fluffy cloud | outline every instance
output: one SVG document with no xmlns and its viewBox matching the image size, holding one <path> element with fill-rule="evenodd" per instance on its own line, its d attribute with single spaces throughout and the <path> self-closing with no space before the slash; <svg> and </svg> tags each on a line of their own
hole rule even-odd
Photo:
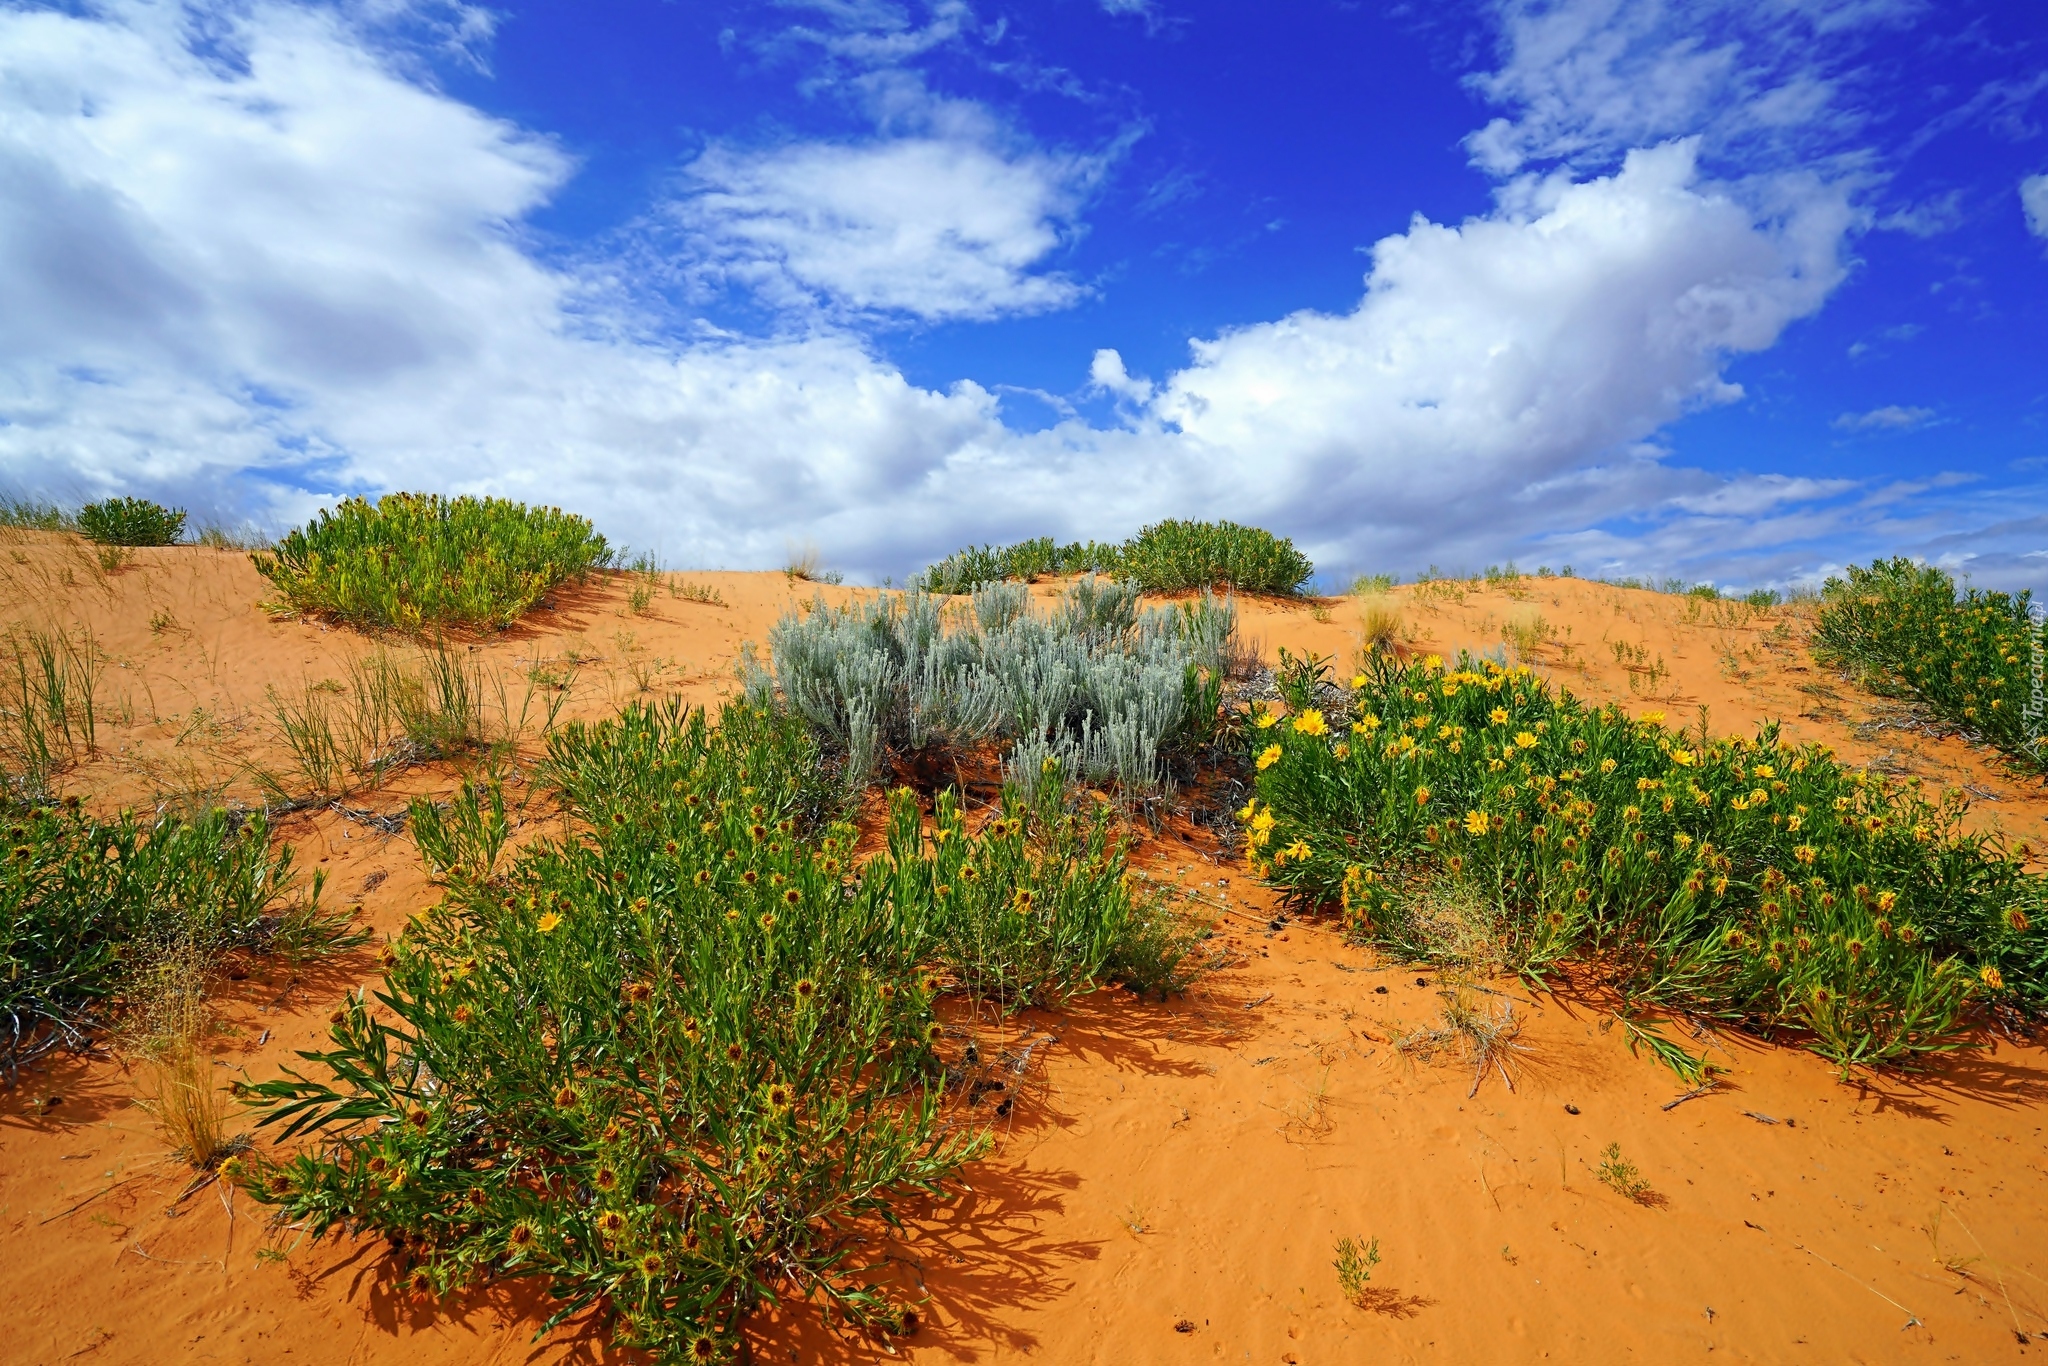
<svg viewBox="0 0 2048 1366">
<path fill-rule="evenodd" d="M 126 0 L 92 13 L 0 9 L 0 466 L 17 486 L 84 494 L 131 488 L 259 516 L 298 517 L 332 493 L 425 485 L 557 502 L 591 513 L 613 535 L 695 563 L 773 564 L 789 538 L 813 537 L 853 572 L 900 572 L 965 540 L 1025 534 L 1115 535 L 1158 515 L 1222 515 L 1272 524 L 1333 565 L 1477 564 L 1519 544 L 1555 549 L 1581 566 L 1679 560 L 1810 533 L 1833 486 L 1725 482 L 1674 467 L 1644 439 L 1681 414 L 1737 396 L 1722 368 L 1818 308 L 1838 279 L 1851 212 L 1838 189 L 1794 176 L 1740 191 L 1702 175 L 1691 139 L 1634 150 L 1606 175 L 1511 180 L 1496 211 L 1451 226 L 1421 219 L 1377 244 L 1356 308 L 1304 313 L 1194 341 L 1189 365 L 1156 384 L 1130 376 L 1115 351 L 1095 353 L 1091 382 L 1119 399 L 1125 424 L 1109 430 L 1073 420 L 1031 435 L 1003 426 L 994 396 L 966 378 L 943 391 L 914 386 L 844 322 L 880 314 L 959 319 L 1061 306 L 1077 287 L 1043 265 L 1073 231 L 1094 164 L 1045 152 L 973 120 L 880 125 L 870 140 L 750 149 L 719 143 L 688 168 L 685 192 L 668 206 L 680 268 L 743 282 L 777 302 L 827 301 L 801 335 L 746 337 L 633 312 L 583 274 L 541 264 L 519 226 L 574 170 L 557 147 L 410 79 L 346 11 L 261 2 L 217 14 L 200 56 L 181 9 Z"/>
<path fill-rule="evenodd" d="M 1006 155 L 982 137 L 891 137 L 857 144 L 801 143 L 754 151 L 714 146 L 688 167 L 690 193 L 672 206 L 679 250 L 698 270 L 732 280 L 784 307 L 806 307 L 821 296 L 845 310 L 905 313 L 926 321 L 974 319 L 1063 308 L 1081 296 L 1081 288 L 1063 274 L 1032 269 L 1074 232 L 1080 200 L 1097 167 L 1090 159 L 1030 153 Z"/>
<path fill-rule="evenodd" d="M 2036 235 L 2048 239 L 2048 173 L 2027 177 L 2020 183 L 2019 191 L 2023 209 L 2029 228 Z"/>
<path fill-rule="evenodd" d="M 582 507 L 642 545 L 661 538 L 713 561 L 758 562 L 779 552 L 786 526 L 889 500 L 941 458 L 1001 437 L 993 400 L 970 383 L 943 394 L 913 387 L 848 336 L 749 341 L 715 336 L 688 344 L 635 340 L 637 320 L 591 313 L 581 281 L 541 266 L 520 245 L 517 221 L 559 186 L 570 165 L 554 147 L 397 75 L 338 12 L 260 5 L 213 37 L 228 53 L 195 54 L 176 10 L 130 3 L 97 20 L 47 11 L 0 11 L 0 358 L 0 466 L 14 485 L 86 496 L 121 487 L 176 495 L 231 514 L 294 518 L 329 493 L 425 485 L 495 491 Z"/>
<path fill-rule="evenodd" d="M 1619 173 L 1581 183 L 1551 182 L 1528 213 L 1500 212 L 1453 227 L 1422 221 L 1376 245 L 1364 299 L 1349 315 L 1304 313 L 1195 344 L 1195 364 L 1169 379 L 1153 410 L 1254 515 L 1284 513 L 1328 541 L 1405 539 L 1404 527 L 1432 535 L 1454 518 L 1487 525 L 1515 524 L 1546 483 L 1637 441 L 1686 412 L 1739 395 L 1720 373 L 1729 355 L 1769 347 L 1787 323 L 1816 309 L 1843 273 L 1837 250 L 1846 211 L 1839 198 L 1818 192 L 1786 220 L 1766 229 L 1730 195 L 1697 179 L 1692 142 L 1631 153 Z"/>
</svg>

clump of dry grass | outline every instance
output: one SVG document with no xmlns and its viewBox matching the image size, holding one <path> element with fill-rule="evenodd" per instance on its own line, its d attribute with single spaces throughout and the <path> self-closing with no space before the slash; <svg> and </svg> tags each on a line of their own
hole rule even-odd
<svg viewBox="0 0 2048 1366">
<path fill-rule="evenodd" d="M 1518 1041 L 1522 1023 L 1515 1015 L 1512 1002 L 1504 1002 L 1498 1011 L 1483 1008 L 1474 999 L 1475 988 L 1455 982 L 1438 992 L 1444 1003 L 1437 1021 L 1412 1030 L 1395 1032 L 1391 1042 L 1399 1053 L 1428 1061 L 1440 1054 L 1459 1055 L 1473 1066 L 1473 1081 L 1467 1097 L 1475 1096 L 1489 1069 L 1497 1071 L 1511 1092 L 1515 1087 L 1508 1060 L 1526 1048 Z"/>
<path fill-rule="evenodd" d="M 1363 597 L 1360 606 L 1361 648 L 1367 654 L 1392 652 L 1404 634 L 1404 621 L 1397 605 L 1389 598 L 1378 596 Z"/>
<path fill-rule="evenodd" d="M 1405 896 L 1397 910 L 1398 926 L 1393 925 L 1408 952 L 1421 959 L 1468 977 L 1485 978 L 1505 973 L 1510 953 L 1508 926 L 1500 906 L 1465 881 L 1445 879 L 1427 885 Z"/>
<path fill-rule="evenodd" d="M 233 1106 L 214 1076 L 213 1062 L 203 1045 L 210 1018 L 205 1004 L 204 981 L 209 965 L 204 956 L 190 945 L 176 945 L 162 951 L 139 979 L 134 1000 L 135 1049 L 145 1066 L 145 1091 L 140 1103 L 155 1121 L 172 1153 L 200 1172 L 213 1172 L 228 1158 L 248 1147 L 247 1135 L 229 1133 Z"/>
<path fill-rule="evenodd" d="M 821 551 L 815 542 L 807 541 L 800 544 L 793 543 L 789 546 L 784 572 L 792 584 L 798 581 L 831 584 L 844 582 L 841 574 L 823 568 Z"/>
</svg>

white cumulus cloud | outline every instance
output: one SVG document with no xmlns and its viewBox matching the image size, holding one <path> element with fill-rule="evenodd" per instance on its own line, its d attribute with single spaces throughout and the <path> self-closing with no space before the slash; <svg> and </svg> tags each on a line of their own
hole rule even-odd
<svg viewBox="0 0 2048 1366">
<path fill-rule="evenodd" d="M 1303 313 L 1196 343 L 1194 364 L 1170 378 L 1153 408 L 1257 516 L 1285 510 L 1334 540 L 1375 528 L 1383 538 L 1459 520 L 1517 519 L 1516 504 L 1542 483 L 1625 447 L 1686 412 L 1738 396 L 1721 374 L 1728 356 L 1769 347 L 1786 324 L 1816 309 L 1840 277 L 1840 200 L 1821 193 L 1782 224 L 1766 229 L 1729 194 L 1697 180 L 1692 143 L 1678 142 L 1631 154 L 1616 175 L 1574 184 L 1554 184 L 1536 212 L 1499 212 L 1452 227 L 1421 221 L 1376 245 L 1364 300 L 1348 315 Z M 1243 453 L 1241 472 L 1222 453 Z"/>
</svg>

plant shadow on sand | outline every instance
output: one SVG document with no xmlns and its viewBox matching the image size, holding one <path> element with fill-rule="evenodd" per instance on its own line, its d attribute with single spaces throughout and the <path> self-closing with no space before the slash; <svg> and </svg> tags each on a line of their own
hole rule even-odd
<svg viewBox="0 0 2048 1366">
<path fill-rule="evenodd" d="M 1858 1092 L 1879 1113 L 1890 1111 L 1917 1118 L 1950 1123 L 1950 1111 L 1939 1102 L 1945 1097 L 1960 1096 L 2010 1109 L 2048 1104 L 2048 1068 L 1999 1058 L 1989 1051 L 1959 1052 L 1917 1074 L 1860 1075 L 1852 1083 Z"/>
<path fill-rule="evenodd" d="M 105 1052 L 97 1047 L 90 1053 L 56 1052 L 23 1070 L 13 1090 L 3 1089 L 7 1077 L 0 1073 L 0 1131 L 13 1127 L 43 1131 L 74 1130 L 102 1122 L 132 1104 L 132 1091 L 128 1078 L 120 1069 L 107 1066 Z"/>
<path fill-rule="evenodd" d="M 1049 1233 L 1081 1179 L 1074 1172 L 1031 1170 L 999 1157 L 969 1167 L 960 1196 L 906 1210 L 906 1235 L 881 1234 L 870 1245 L 877 1279 L 890 1283 L 920 1318 L 914 1343 L 955 1360 L 980 1359 L 990 1343 L 1021 1354 L 1036 1350 L 1038 1338 L 1014 1324 L 1018 1311 L 1057 1302 L 1072 1289 L 1068 1268 L 1100 1258 L 1103 1238 L 1061 1238 Z M 1025 1011 L 1009 1022 L 1019 1040 L 1050 1040 L 1053 1048 L 1122 1072 L 1192 1077 L 1208 1075 L 1203 1063 L 1168 1056 L 1162 1047 L 1170 1030 L 1177 1044 L 1225 1048 L 1237 1036 L 1182 999 L 1167 1005 L 1143 1003 L 1105 991 L 1077 999 L 1059 1011 Z M 757 1359 L 844 1362 L 872 1359 L 878 1339 L 828 1324 L 818 1305 L 793 1301 L 762 1314 L 747 1330 Z M 1053 1103 L 1051 1090 L 1035 1067 L 1034 1076 L 1014 1092 L 1019 1103 L 996 1131 L 1003 1137 L 1027 1136 L 1035 1129 L 1072 1127 L 1080 1119 Z"/>
<path fill-rule="evenodd" d="M 1046 1230 L 1064 1210 L 1064 1194 L 1079 1186 L 1078 1177 L 1069 1172 L 1046 1173 L 984 1163 L 968 1170 L 968 1188 L 953 1200 L 907 1211 L 910 1234 L 877 1239 L 873 1246 L 876 1280 L 893 1285 L 902 1303 L 918 1312 L 919 1324 L 913 1342 L 959 1361 L 978 1359 L 991 1342 L 1011 1352 L 1030 1353 L 1039 1345 L 1036 1336 L 1014 1325 L 1016 1312 L 1056 1302 L 1073 1288 L 1065 1268 L 1100 1257 L 1103 1240 L 1050 1237 Z M 815 1303 L 790 1301 L 759 1316 L 747 1329 L 757 1360 L 833 1363 L 872 1360 L 880 1339 L 832 1326 Z"/>
<path fill-rule="evenodd" d="M 380 1240 L 365 1237 L 344 1250 L 321 1271 L 290 1270 L 295 1292 L 300 1301 L 314 1300 L 325 1282 L 351 1272 L 347 1300 L 361 1306 L 369 1324 L 393 1339 L 402 1333 L 445 1333 L 452 1327 L 477 1335 L 481 1357 L 500 1359 L 484 1345 L 500 1335 L 510 1343 L 531 1338 L 556 1306 L 539 1280 L 496 1282 L 443 1300 L 406 1290 L 404 1254 Z M 548 1359 L 590 1366 L 635 1366 L 653 1360 L 645 1354 L 610 1345 L 608 1327 L 597 1314 L 579 1316 L 531 1344 L 527 1360 Z"/>
<path fill-rule="evenodd" d="M 1366 1312 L 1397 1319 L 1413 1319 L 1423 1310 L 1434 1306 L 1438 1302 L 1422 1295 L 1407 1293 L 1392 1287 L 1368 1286 L 1359 1290 L 1352 1303 Z"/>
</svg>

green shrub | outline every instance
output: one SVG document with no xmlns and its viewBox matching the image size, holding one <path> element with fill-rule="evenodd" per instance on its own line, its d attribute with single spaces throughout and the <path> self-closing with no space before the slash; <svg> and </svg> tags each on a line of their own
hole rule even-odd
<svg viewBox="0 0 2048 1366">
<path fill-rule="evenodd" d="M 280 540 L 271 551 L 251 554 L 256 568 L 277 586 L 285 609 L 366 627 L 418 632 L 447 627 L 483 631 L 503 629 L 561 584 L 610 563 L 610 549 L 587 520 L 552 508 L 535 508 L 501 499 L 396 493 L 376 502 L 351 498 Z"/>
<path fill-rule="evenodd" d="M 988 583 L 1004 581 L 1033 582 L 1043 577 L 1090 573 L 1117 573 L 1121 562 L 1121 547 L 1097 542 L 1058 544 L 1050 537 L 1040 537 L 1007 546 L 977 546 L 961 550 L 928 568 L 916 581 L 927 591 L 940 594 L 967 594 Z"/>
<path fill-rule="evenodd" d="M 2029 711 L 2035 661 L 2048 645 L 2048 625 L 2033 621 L 2031 595 L 1971 590 L 1958 597 L 1953 579 L 1942 570 L 1899 558 L 1865 567 L 1850 566 L 1847 579 L 1828 579 L 1811 642 L 1816 656 L 1826 663 L 1857 668 L 1875 689 L 1915 697 L 1937 715 L 1972 732 L 2036 774 L 2048 771 L 2048 717 Z"/>
<path fill-rule="evenodd" d="M 1009 1005 L 1084 988 L 1123 908 L 1121 848 L 1059 818 L 1012 807 L 990 830 L 970 835 L 949 806 L 928 834 L 908 793 L 892 796 L 887 853 L 854 867 L 852 827 L 832 822 L 816 742 L 801 721 L 734 704 L 714 727 L 674 702 L 556 733 L 542 772 L 571 822 L 564 835 L 524 846 L 503 875 L 493 875 L 503 824 L 490 796 L 473 788 L 424 841 L 449 890 L 391 948 L 377 1012 L 358 994 L 335 1011 L 329 1049 L 303 1055 L 314 1067 L 248 1088 L 284 1136 L 323 1130 L 321 1145 L 241 1172 L 249 1189 L 294 1228 L 380 1232 L 403 1249 L 407 1289 L 442 1296 L 493 1278 L 540 1277 L 561 1307 L 551 1323 L 587 1310 L 604 1313 L 614 1339 L 671 1360 L 726 1360 L 750 1312 L 784 1293 L 815 1298 L 853 1324 L 900 1329 L 904 1316 L 860 1256 L 864 1229 L 893 1220 L 906 1197 L 945 1192 L 985 1139 L 950 1113 L 938 995 L 961 988 Z"/>
<path fill-rule="evenodd" d="M 1288 541 L 1265 531 L 1228 522 L 1168 521 L 1149 526 L 1119 546 L 1095 542 L 1058 545 L 1048 536 L 1001 547 L 985 546 L 967 548 L 928 568 L 916 581 L 929 593 L 966 594 L 987 583 L 1008 580 L 1027 582 L 1046 576 L 1096 572 L 1131 579 L 1150 591 L 1167 592 L 1209 588 L 1297 596 L 1314 573 L 1313 564 Z"/>
<path fill-rule="evenodd" d="M 1168 520 L 1147 527 L 1124 546 L 1121 572 L 1151 591 L 1174 591 L 1210 587 L 1289 596 L 1300 595 L 1314 571 L 1313 564 L 1286 539 L 1275 538 L 1271 533 L 1225 521 L 1212 523 Z"/>
<path fill-rule="evenodd" d="M 170 815 L 144 822 L 127 813 L 113 820 L 98 820 L 69 805 L 11 809 L 7 829 L 7 855 L 0 867 L 0 1065 L 11 1077 L 20 1065 L 59 1045 L 77 1046 L 129 981 L 129 974 L 160 949 L 203 960 L 230 949 L 310 955 L 350 944 L 344 917 L 320 910 L 318 876 L 309 899 L 281 907 L 293 884 L 291 848 L 268 849 L 266 824 L 259 815 L 238 823 L 217 809 L 189 822 Z"/>
<path fill-rule="evenodd" d="M 1962 1044 L 1965 1010 L 1975 999 L 2038 1014 L 2048 1007 L 2048 937 L 2038 924 L 2043 885 L 1995 840 L 1964 831 L 1960 795 L 1932 805 L 1909 786 L 1841 766 L 1823 746 L 1790 747 L 1768 726 L 1752 741 L 1682 734 L 1549 689 L 1524 668 L 1378 661 L 1341 712 L 1262 716 L 1253 730 L 1257 796 L 1242 811 L 1253 866 L 1301 903 L 1341 905 L 1355 934 L 1417 957 L 1470 952 L 1464 941 L 1483 939 L 1495 964 L 1539 976 L 1572 953 L 1593 956 L 1628 996 L 1766 1031 L 1783 1026 L 1807 1031 L 1816 1050 L 1840 1064 L 1895 1062 Z"/>
<path fill-rule="evenodd" d="M 1033 807 L 1014 802 L 976 838 L 969 837 L 956 797 L 949 789 L 936 799 L 930 858 L 921 857 L 924 839 L 915 805 L 899 801 L 890 833 L 889 852 L 899 869 L 915 869 L 915 877 L 901 879 L 895 893 L 899 910 L 933 925 L 936 961 L 967 994 L 1011 1012 L 1028 1005 L 1055 1005 L 1094 982 L 1125 943 L 1140 913 L 1125 882 L 1124 852 L 1103 810 L 1086 820 L 1063 813 L 1057 788 L 1047 787 Z"/>
<path fill-rule="evenodd" d="M 170 545 L 177 542 L 183 531 L 187 514 L 182 510 L 169 509 L 149 500 L 121 497 L 86 505 L 78 512 L 76 520 L 79 531 L 93 542 L 104 545 L 129 547 Z"/>
</svg>

